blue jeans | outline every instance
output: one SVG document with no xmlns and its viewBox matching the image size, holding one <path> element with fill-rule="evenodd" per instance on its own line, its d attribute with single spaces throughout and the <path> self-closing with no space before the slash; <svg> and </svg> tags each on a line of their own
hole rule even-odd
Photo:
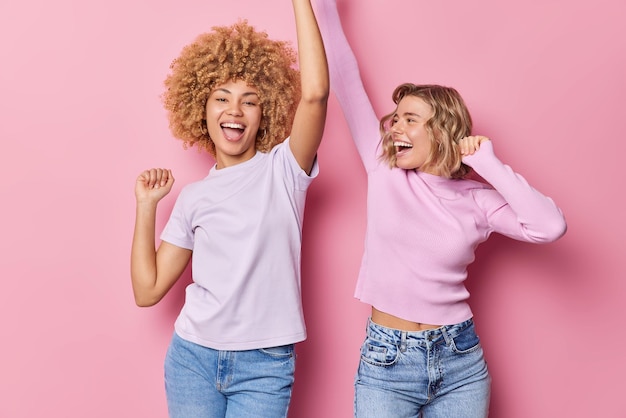
<svg viewBox="0 0 626 418">
<path fill-rule="evenodd" d="M 245 418 L 251 417 L 286 418 L 290 401 L 295 369 L 295 356 L 294 345 L 243 351 L 220 351 L 201 346 L 183 339 L 174 333 L 165 359 L 165 383 L 169 415 L 173 418 Z"/>
<path fill-rule="evenodd" d="M 479 339 L 475 332 L 472 319 L 462 323 L 419 332 L 408 332 L 387 328 L 368 321 L 367 334 L 361 349 L 361 358 L 355 382 L 355 418 L 407 418 L 412 417 L 435 418 L 487 418 L 490 394 L 490 378 Z"/>
</svg>

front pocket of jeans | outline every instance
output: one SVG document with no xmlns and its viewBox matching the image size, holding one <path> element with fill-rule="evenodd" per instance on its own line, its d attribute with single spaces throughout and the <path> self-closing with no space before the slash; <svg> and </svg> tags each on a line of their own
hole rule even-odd
<svg viewBox="0 0 626 418">
<path fill-rule="evenodd" d="M 394 364 L 397 360 L 399 353 L 398 349 L 396 345 L 371 339 L 367 338 L 363 344 L 361 350 L 361 358 L 363 361 L 373 365 L 382 366 L 388 366 Z"/>
<path fill-rule="evenodd" d="M 277 359 L 284 358 L 289 358 L 293 356 L 294 350 L 292 346 L 286 345 L 287 346 L 282 346 L 263 348 L 259 349 L 260 352 Z"/>
<path fill-rule="evenodd" d="M 473 330 L 473 328 L 465 330 L 458 335 L 452 339 L 452 348 L 456 353 L 461 354 L 465 354 L 473 352 L 477 350 L 481 347 L 479 338 Z"/>
</svg>

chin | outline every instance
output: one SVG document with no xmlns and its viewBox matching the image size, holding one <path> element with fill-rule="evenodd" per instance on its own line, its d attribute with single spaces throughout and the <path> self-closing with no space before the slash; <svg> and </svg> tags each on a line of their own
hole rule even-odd
<svg viewBox="0 0 626 418">
<path fill-rule="evenodd" d="M 396 162 L 395 166 L 400 169 L 407 170 L 412 170 L 417 168 L 419 168 L 413 165 L 397 161 Z"/>
</svg>

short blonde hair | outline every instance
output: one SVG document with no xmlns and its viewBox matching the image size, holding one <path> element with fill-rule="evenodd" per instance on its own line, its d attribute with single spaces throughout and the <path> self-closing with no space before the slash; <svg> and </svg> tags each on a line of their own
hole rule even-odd
<svg viewBox="0 0 626 418">
<path fill-rule="evenodd" d="M 445 177 L 452 178 L 462 178 L 468 175 L 471 171 L 470 167 L 462 163 L 462 158 L 457 143 L 463 138 L 472 134 L 472 121 L 471 116 L 460 94 L 453 88 L 437 85 L 418 85 L 406 83 L 397 87 L 391 97 L 396 105 L 406 96 L 414 96 L 420 98 L 432 108 L 433 113 L 426 123 L 425 126 L 431 140 L 431 152 L 420 169 L 431 169 Z M 381 157 L 392 167 L 396 167 L 396 150 L 389 130 L 398 106 L 395 110 L 382 118 L 380 124 L 383 151 Z"/>
<path fill-rule="evenodd" d="M 209 136 L 205 127 L 206 103 L 211 91 L 217 86 L 229 81 L 242 81 L 258 90 L 262 112 L 261 122 L 257 136 L 256 147 L 259 151 L 266 152 L 279 143 L 283 142 L 289 135 L 300 96 L 300 82 L 299 71 L 295 69 L 296 53 L 286 42 L 270 40 L 266 32 L 258 32 L 244 20 L 230 26 L 217 26 L 212 28 L 212 32 L 202 34 L 192 43 L 184 47 L 179 57 L 174 60 L 170 66 L 171 72 L 165 80 L 166 92 L 161 96 L 168 115 L 170 130 L 175 137 L 184 141 L 185 148 L 195 145 L 208 151 L 215 157 L 215 145 Z"/>
</svg>

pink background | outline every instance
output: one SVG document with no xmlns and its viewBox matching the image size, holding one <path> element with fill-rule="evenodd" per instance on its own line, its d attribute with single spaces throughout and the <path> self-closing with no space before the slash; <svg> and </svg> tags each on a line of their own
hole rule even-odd
<svg viewBox="0 0 626 418">
<path fill-rule="evenodd" d="M 163 201 L 157 225 L 160 230 L 182 185 L 205 176 L 210 159 L 171 139 L 159 97 L 169 64 L 185 44 L 214 25 L 229 24 L 241 16 L 276 38 L 294 40 L 295 31 L 289 0 L 243 1 L 2 0 L 0 7 L 0 233 L 0 331 L 0 417 L 167 417 L 161 366 L 189 273 L 156 308 L 140 309 L 134 305 L 129 278 L 129 252 L 134 216 L 133 182 L 140 171 L 153 166 L 172 167 L 177 180 L 172 194 Z M 623 146 L 626 81 L 626 6 L 622 0 L 570 1 L 562 0 L 498 1 L 338 0 L 346 31 L 361 63 L 364 81 L 379 114 L 390 109 L 390 93 L 397 84 L 407 81 L 447 84 L 457 87 L 470 105 L 478 132 L 492 137 L 498 154 L 539 189 L 554 198 L 566 214 L 570 230 L 560 242 L 541 247 L 494 237 L 480 248 L 468 282 L 476 319 L 493 377 L 492 417 L 626 417 L 625 377 L 626 269 L 624 261 Z M 291 417 L 351 417 L 353 379 L 369 308 L 351 297 L 363 246 L 365 179 L 336 100 L 332 96 L 325 139 L 319 154 L 322 173 L 310 189 L 305 227 L 303 285 L 309 340 L 298 346 L 299 360 Z"/>
</svg>

